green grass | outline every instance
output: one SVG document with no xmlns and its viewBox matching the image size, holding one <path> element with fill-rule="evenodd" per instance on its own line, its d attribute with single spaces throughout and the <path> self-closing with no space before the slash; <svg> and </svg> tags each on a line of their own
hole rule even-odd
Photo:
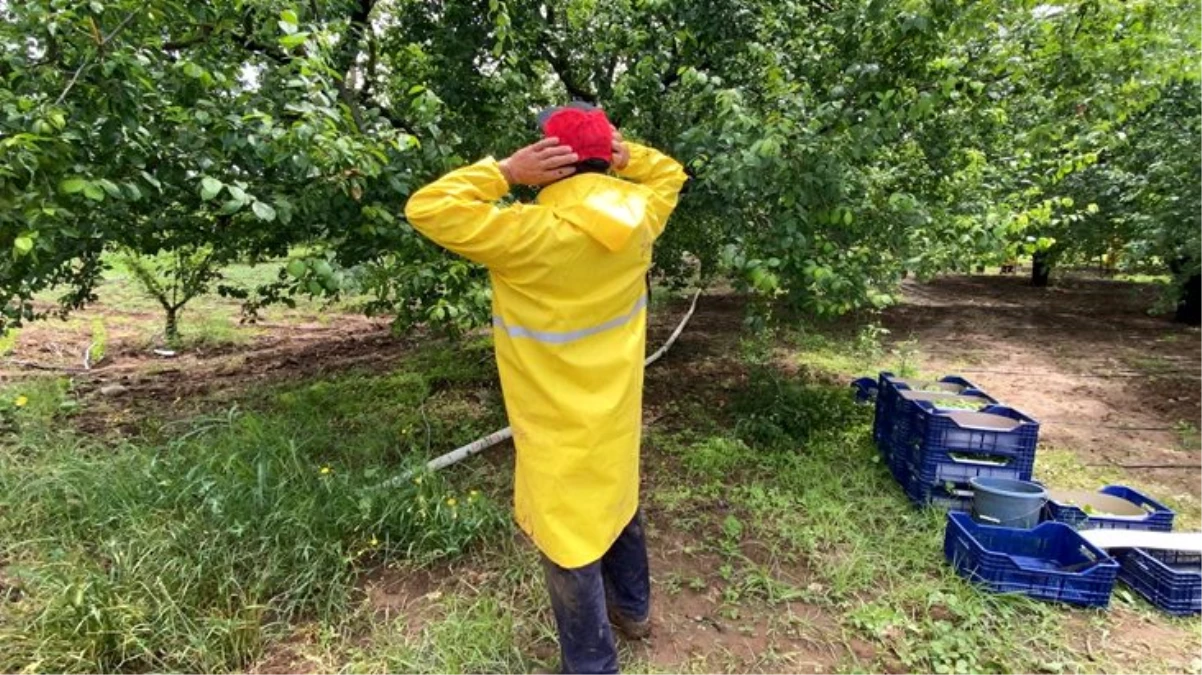
<svg viewBox="0 0 1202 675">
<path fill-rule="evenodd" d="M 902 377 L 912 377 L 918 374 L 917 364 L 920 356 L 919 345 L 913 339 L 895 340 L 889 348 L 884 345 L 890 331 L 871 321 L 853 327 L 825 325 L 820 321 L 812 325 L 787 332 L 784 338 L 795 361 L 809 376 L 830 376 L 849 377 L 875 376 L 884 369 Z"/>
<path fill-rule="evenodd" d="M 387 375 L 348 374 L 332 380 L 252 392 L 248 407 L 172 425 L 147 424 L 144 437 L 111 447 L 69 431 L 69 388 L 60 380 L 33 381 L 5 389 L 0 400 L 25 396 L 29 403 L 9 414 L 12 426 L 0 447 L 0 551 L 7 577 L 24 597 L 0 615 L 0 671 L 219 671 L 243 669 L 297 620 L 313 618 L 336 623 L 351 605 L 358 573 L 390 560 L 423 561 L 458 555 L 475 540 L 506 529 L 503 511 L 482 493 L 455 491 L 441 475 L 423 475 L 398 488 L 381 491 L 374 486 L 425 458 L 428 432 L 441 442 L 465 441 L 500 420 L 498 408 L 456 405 L 419 372 L 401 371 Z M 424 362 L 443 363 L 443 378 L 482 382 L 490 375 L 476 360 L 430 353 Z"/>
<path fill-rule="evenodd" d="M 6 356 L 13 351 L 20 333 L 20 329 L 10 329 L 0 333 L 0 357 Z"/>
<path fill-rule="evenodd" d="M 1168 275 L 1161 274 L 1157 275 L 1140 273 L 1136 274 L 1121 273 L 1114 276 L 1116 280 L 1136 283 L 1155 284 L 1171 284 L 1172 278 Z"/>
<path fill-rule="evenodd" d="M 108 266 L 96 288 L 97 302 L 87 309 L 104 312 L 109 327 L 123 325 L 135 327 L 140 348 L 162 347 L 165 317 L 163 309 L 139 284 L 119 255 L 105 255 Z M 210 292 L 194 297 L 180 312 L 181 349 L 188 350 L 221 348 L 246 344 L 259 334 L 252 324 L 241 324 L 242 308 L 240 301 L 220 296 L 216 291 L 216 282 Z M 348 297 L 330 305 L 323 300 L 297 296 L 295 309 L 280 305 L 269 306 L 259 311 L 259 318 L 266 321 L 310 321 L 330 325 L 329 311 L 352 310 L 364 298 Z M 224 267 L 220 283 L 252 290 L 256 287 L 275 281 L 286 261 L 267 261 L 255 265 L 235 264 Z M 11 351 L 16 337 L 15 332 L 0 338 L 0 357 Z M 57 302 L 58 290 L 51 289 L 37 295 L 38 300 L 49 303 Z M 304 251 L 298 250 L 293 255 L 302 255 Z"/>
<path fill-rule="evenodd" d="M 656 441 L 663 450 L 678 460 L 690 478 L 686 486 L 650 497 L 674 519 L 687 518 L 706 502 L 728 502 L 734 513 L 698 524 L 698 538 L 723 564 L 705 584 L 721 587 L 723 602 L 732 610 L 742 603 L 757 602 L 775 606 L 795 599 L 842 614 L 841 627 L 851 634 L 879 645 L 881 654 L 893 653 L 904 669 L 922 672 L 1036 671 L 1045 668 L 1051 657 L 1073 663 L 1083 656 L 1065 647 L 1057 608 L 1020 598 L 993 596 L 979 592 L 955 577 L 942 560 L 943 514 L 913 510 L 881 465 L 868 435 L 872 410 L 854 405 L 840 387 L 812 385 L 757 372 L 736 403 L 735 416 L 747 422 L 726 435 L 693 437 L 688 433 Z M 806 570 L 796 578 L 779 578 L 771 571 L 782 567 Z M 888 665 L 882 661 L 858 665 L 873 671 Z M 755 557 L 746 552 L 749 542 L 755 542 Z"/>
<path fill-rule="evenodd" d="M 110 444 L 72 431 L 71 416 L 88 414 L 65 379 L 30 380 L 0 388 L 0 594 L 20 599 L 0 606 L 0 671 L 240 671 L 261 666 L 327 672 L 526 672 L 555 669 L 558 657 L 538 556 L 507 524 L 512 474 L 505 458 L 481 457 L 383 493 L 373 487 L 436 454 L 505 425 L 489 339 L 474 339 L 452 347 L 433 343 L 390 372 L 356 372 L 243 391 L 235 408 L 200 405 L 210 414 L 174 423 L 146 417 L 135 438 Z M 725 670 L 879 672 L 1077 672 L 1197 668 L 1176 657 L 1198 651 L 1198 620 L 1168 620 L 1121 588 L 1109 614 L 984 593 L 954 575 L 942 557 L 943 514 L 913 509 L 880 462 L 870 439 L 872 409 L 854 404 L 841 377 L 885 368 L 915 376 L 918 344 L 884 350 L 879 329 L 852 330 L 843 339 L 816 329 L 743 341 L 733 356 L 747 375 L 730 389 L 714 387 L 659 405 L 667 423 L 651 425 L 644 441 L 645 504 L 653 555 L 693 564 L 653 566 L 656 611 L 690 629 L 697 611 L 727 624 L 725 635 L 756 635 L 764 645 L 752 656 L 709 633 L 697 633 L 702 652 L 681 652 L 666 666 L 643 647 L 621 644 L 625 671 L 712 672 Z M 1037 478 L 1068 488 L 1131 481 L 1121 470 L 1086 466 L 1072 451 L 1044 447 L 1038 452 Z M 1120 619 L 1154 624 L 1161 656 L 1098 649 L 1121 630 Z M 377 579 L 403 583 L 421 578 L 395 608 L 372 603 L 370 590 Z M 1184 528 L 1199 528 L 1201 505 L 1190 495 L 1165 495 Z M 799 375 L 784 375 L 775 356 L 801 345 Z"/>
</svg>

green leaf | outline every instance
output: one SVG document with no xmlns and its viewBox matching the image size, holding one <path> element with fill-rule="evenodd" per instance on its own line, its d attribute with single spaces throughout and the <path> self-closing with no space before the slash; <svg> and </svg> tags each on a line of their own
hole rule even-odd
<svg viewBox="0 0 1202 675">
<path fill-rule="evenodd" d="M 286 49 L 292 49 L 304 43 L 309 36 L 309 32 L 300 32 L 293 34 L 280 37 L 279 44 Z"/>
<path fill-rule="evenodd" d="M 88 183 L 85 179 L 76 177 L 63 180 L 59 185 L 60 191 L 66 194 L 72 194 L 81 192 L 87 187 Z"/>
<path fill-rule="evenodd" d="M 105 193 L 97 184 L 88 182 L 83 189 L 84 196 L 94 201 L 103 201 L 105 197 Z"/>
<path fill-rule="evenodd" d="M 304 276 L 307 268 L 303 260 L 297 259 L 293 259 L 288 264 L 286 269 L 288 274 L 293 277 L 298 279 Z"/>
<path fill-rule="evenodd" d="M 295 11 L 290 9 L 286 9 L 280 12 L 280 17 L 282 21 L 295 25 L 299 23 L 298 17 Z"/>
<path fill-rule="evenodd" d="M 161 192 L 162 190 L 162 184 L 152 175 L 145 171 L 141 171 L 140 173 L 145 180 Z"/>
<path fill-rule="evenodd" d="M 236 199 L 226 200 L 218 211 L 218 215 L 231 215 L 239 211 L 244 206 L 244 202 Z"/>
<path fill-rule="evenodd" d="M 205 70 L 194 62 L 189 61 L 184 63 L 183 69 L 184 74 L 191 78 L 198 79 L 202 78 L 205 74 Z"/>
<path fill-rule="evenodd" d="M 843 212 L 843 221 L 844 225 L 851 225 L 854 221 L 854 217 L 851 211 L 848 210 Z"/>
<path fill-rule="evenodd" d="M 114 183 L 107 179 L 100 179 L 95 182 L 109 195 L 115 198 L 120 198 L 120 188 Z"/>
<path fill-rule="evenodd" d="M 207 176 L 202 178 L 200 195 L 203 200 L 207 201 L 213 199 L 221 191 L 224 186 L 223 182 Z"/>
<path fill-rule="evenodd" d="M 233 185 L 227 186 L 227 190 L 233 200 L 237 201 L 239 205 L 245 204 L 247 197 L 245 191 L 238 187 Z"/>
<path fill-rule="evenodd" d="M 332 275 L 333 271 L 331 266 L 326 260 L 319 260 L 314 265 L 314 272 L 321 277 L 328 277 Z"/>
<path fill-rule="evenodd" d="M 275 219 L 276 215 L 275 209 L 267 203 L 259 201 L 257 201 L 253 204 L 252 209 L 256 216 L 262 220 L 270 222 Z"/>
<path fill-rule="evenodd" d="M 284 198 L 280 198 L 275 201 L 275 205 L 279 222 L 286 225 L 291 222 L 293 210 L 293 206 L 291 202 Z"/>
<path fill-rule="evenodd" d="M 14 241 L 14 251 L 18 256 L 25 255 L 32 251 L 34 244 L 32 237 L 22 235 L 17 237 Z"/>
</svg>

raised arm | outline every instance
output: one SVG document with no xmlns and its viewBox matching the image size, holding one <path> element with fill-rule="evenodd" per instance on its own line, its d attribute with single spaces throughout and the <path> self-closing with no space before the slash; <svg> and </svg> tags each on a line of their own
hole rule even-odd
<svg viewBox="0 0 1202 675">
<path fill-rule="evenodd" d="M 629 157 L 625 166 L 620 168 L 614 167 L 619 176 L 647 187 L 654 194 L 650 204 L 654 220 L 652 224 L 653 233 L 658 237 L 662 232 L 669 216 L 677 204 L 679 193 L 687 178 L 682 166 L 674 159 L 652 148 L 633 143 L 622 141 L 619 135 L 615 140 L 624 144 Z"/>
<path fill-rule="evenodd" d="M 552 180 L 572 172 L 570 165 L 576 156 L 558 145 L 555 139 L 547 139 L 519 151 L 502 162 L 489 158 L 449 173 L 414 193 L 405 205 L 405 216 L 413 227 L 439 245 L 476 262 L 495 268 L 503 268 L 514 252 L 538 236 L 533 223 L 523 222 L 522 212 L 529 207 L 519 204 L 502 208 L 494 203 L 508 193 L 511 181 L 529 184 Z"/>
<path fill-rule="evenodd" d="M 508 194 L 509 186 L 496 160 L 489 158 L 453 171 L 413 193 L 405 207 L 405 215 L 409 223 L 425 236 L 446 249 L 487 266 L 497 263 L 508 243 L 520 230 L 520 207 L 501 208 L 493 203 Z"/>
</svg>

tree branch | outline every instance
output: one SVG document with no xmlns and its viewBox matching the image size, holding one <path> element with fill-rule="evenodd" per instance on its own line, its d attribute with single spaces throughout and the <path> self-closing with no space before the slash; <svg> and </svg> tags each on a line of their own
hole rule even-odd
<svg viewBox="0 0 1202 675">
<path fill-rule="evenodd" d="M 598 85 L 598 97 L 603 100 L 607 100 L 612 97 L 613 89 L 613 78 L 618 62 L 618 55 L 615 53 L 610 59 L 602 73 Z"/>
<path fill-rule="evenodd" d="M 539 43 L 539 47 L 545 59 L 550 65 L 572 98 L 585 101 L 592 104 L 597 104 L 597 96 L 571 75 L 570 65 L 563 52 L 553 50 L 548 44 L 553 43 L 559 46 L 557 39 L 554 35 L 556 24 L 554 11 L 550 4 L 544 4 L 547 26 L 542 39 Z"/>
<path fill-rule="evenodd" d="M 46 39 L 47 48 L 43 58 L 37 61 L 30 63 L 28 67 L 33 68 L 56 63 L 60 55 L 58 41 L 53 33 L 48 33 Z"/>
<path fill-rule="evenodd" d="M 210 24 L 201 24 L 197 33 L 189 37 L 169 41 L 162 44 L 161 49 L 168 51 L 177 51 L 203 43 L 208 41 L 214 32 L 214 26 Z"/>
<path fill-rule="evenodd" d="M 242 33 L 234 33 L 233 37 L 242 48 L 265 56 L 279 64 L 285 64 L 292 60 L 290 56 L 271 46 L 259 42 L 254 39 L 254 26 L 251 13 L 249 11 L 244 14 L 243 19 Z"/>
<path fill-rule="evenodd" d="M 97 46 L 97 51 L 102 51 L 107 44 L 113 39 L 142 11 L 147 7 L 145 2 L 140 7 L 129 12 L 123 20 L 107 35 L 102 37 Z M 52 105 L 56 106 L 62 103 L 70 91 L 75 85 L 83 72 L 92 62 L 93 55 L 87 56 L 76 70 L 66 86 Z"/>
<path fill-rule="evenodd" d="M 594 104 L 598 101 L 596 95 L 586 89 L 579 83 L 574 80 L 568 70 L 568 64 L 563 57 L 552 52 L 545 44 L 539 44 L 545 58 L 550 65 L 569 94 L 572 98 Z"/>
<path fill-rule="evenodd" d="M 337 89 L 339 98 L 347 107 L 351 115 L 356 127 L 356 132 L 362 132 L 364 125 L 361 110 L 360 112 L 359 103 L 349 89 L 344 78 L 335 80 L 335 85 Z"/>
<path fill-rule="evenodd" d="M 356 131 L 361 132 L 364 126 L 360 103 L 365 97 L 362 92 L 355 94 L 347 83 L 354 68 L 360 42 L 368 29 L 370 16 L 377 0 L 359 0 L 348 19 L 348 25 L 340 40 L 339 50 L 334 59 L 333 68 L 338 74 L 336 86 L 339 98 L 347 107 L 356 126 Z"/>
<path fill-rule="evenodd" d="M 334 60 L 333 69 L 344 75 L 348 74 L 354 62 L 360 40 L 368 26 L 368 20 L 377 0 L 359 0 L 348 20 L 348 26 L 339 43 L 339 50 Z"/>
<path fill-rule="evenodd" d="M 143 5 L 139 8 L 131 11 L 109 34 L 103 37 L 100 46 L 102 47 L 106 45 L 131 22 L 138 13 L 146 8 L 147 3 L 143 3 Z"/>
<path fill-rule="evenodd" d="M 362 95 L 365 99 L 370 95 L 375 83 L 375 74 L 378 61 L 377 45 L 373 35 L 369 32 L 367 42 L 368 52 L 367 57 L 367 61 L 364 67 L 364 82 L 362 90 Z"/>
<path fill-rule="evenodd" d="M 371 100 L 371 103 L 379 112 L 382 117 L 390 122 L 394 127 L 399 129 L 412 136 L 417 136 L 411 124 L 377 102 Z"/>
</svg>

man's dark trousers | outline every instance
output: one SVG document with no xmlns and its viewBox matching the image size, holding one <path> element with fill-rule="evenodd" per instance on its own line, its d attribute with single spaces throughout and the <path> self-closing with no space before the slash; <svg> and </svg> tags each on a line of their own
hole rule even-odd
<svg viewBox="0 0 1202 675">
<path fill-rule="evenodd" d="M 618 673 L 618 662 L 615 641 L 609 618 L 610 611 L 628 620 L 641 621 L 648 619 L 650 607 L 650 580 L 645 538 L 640 512 L 634 517 L 600 560 L 580 568 L 564 569 L 543 556 L 544 568 L 558 631 L 561 653 L 561 667 L 564 673 Z"/>
</svg>

